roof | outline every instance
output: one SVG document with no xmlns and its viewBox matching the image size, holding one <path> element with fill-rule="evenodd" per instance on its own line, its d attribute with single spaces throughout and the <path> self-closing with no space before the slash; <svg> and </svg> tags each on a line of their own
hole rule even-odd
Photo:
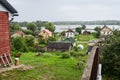
<svg viewBox="0 0 120 80">
<path fill-rule="evenodd" d="M 108 26 L 104 25 L 102 29 L 101 30 L 101 31 L 105 29 L 106 30 L 107 29 L 111 31 L 112 31 Z"/>
<path fill-rule="evenodd" d="M 42 30 L 49 34 L 52 34 L 52 32 L 47 29 Z"/>
<path fill-rule="evenodd" d="M 71 38 L 66 38 L 63 40 L 61 41 L 64 42 L 68 42 L 75 43 L 76 42 L 74 38 L 70 37 Z"/>
<path fill-rule="evenodd" d="M 69 29 L 65 32 L 74 32 L 72 29 L 68 28 Z"/>
<path fill-rule="evenodd" d="M 47 47 L 47 48 L 58 49 L 69 49 L 70 46 L 72 46 L 72 43 L 70 42 L 50 42 Z"/>
<path fill-rule="evenodd" d="M 0 3 L 9 11 L 13 14 L 15 14 L 15 13 L 17 14 L 13 16 L 18 16 L 17 12 L 18 13 L 16 9 L 6 0 L 0 0 Z"/>
<path fill-rule="evenodd" d="M 25 35 L 24 32 L 20 31 L 16 31 L 18 32 L 14 32 L 20 35 Z"/>
</svg>

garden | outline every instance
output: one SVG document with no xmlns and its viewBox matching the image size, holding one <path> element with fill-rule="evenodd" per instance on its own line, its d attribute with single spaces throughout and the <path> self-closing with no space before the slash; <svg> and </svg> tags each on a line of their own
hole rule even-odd
<svg viewBox="0 0 120 80">
<path fill-rule="evenodd" d="M 86 51 L 87 47 L 87 43 L 81 43 L 84 47 L 84 49 L 83 50 L 79 50 L 74 48 L 72 51 L 60 52 L 44 52 L 43 50 L 43 53 L 39 52 L 30 51 L 24 52 L 22 52 L 22 54 L 20 58 L 20 64 L 23 64 L 29 67 L 29 66 L 31 67 L 32 65 L 32 68 L 28 69 L 25 69 L 21 68 L 6 72 L 0 74 L 0 80 L 26 80 L 24 79 L 29 80 L 27 79 L 32 80 L 77 80 L 81 79 L 82 73 L 83 73 L 87 58 Z M 30 38 L 30 40 L 29 39 L 28 37 L 27 42 L 29 41 L 32 40 L 32 38 Z M 21 45 L 20 42 L 21 41 L 19 41 L 19 45 Z M 31 41 L 31 44 L 27 44 L 30 45 L 32 45 L 32 43 Z M 12 53 L 15 54 L 14 50 Z M 20 39 L 16 40 L 14 41 L 18 41 Z M 13 59 L 14 61 L 14 57 L 13 55 Z"/>
</svg>

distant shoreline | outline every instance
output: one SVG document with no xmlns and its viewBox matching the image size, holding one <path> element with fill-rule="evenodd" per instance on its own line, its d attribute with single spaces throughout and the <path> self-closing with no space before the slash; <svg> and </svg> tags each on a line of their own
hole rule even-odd
<svg viewBox="0 0 120 80">
<path fill-rule="evenodd" d="M 120 25 L 120 21 L 118 20 L 102 20 L 104 21 L 100 20 L 98 21 L 58 21 L 52 22 L 56 25 Z"/>
</svg>

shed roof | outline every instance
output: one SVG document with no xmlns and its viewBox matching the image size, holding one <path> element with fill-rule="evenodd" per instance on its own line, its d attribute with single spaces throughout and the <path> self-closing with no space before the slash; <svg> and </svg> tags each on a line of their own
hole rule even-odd
<svg viewBox="0 0 120 80">
<path fill-rule="evenodd" d="M 16 9 L 6 0 L 0 0 L 0 3 L 9 11 L 13 14 L 16 13 L 18 13 Z M 17 15 L 19 14 L 15 15 L 13 16 L 19 16 Z"/>
<path fill-rule="evenodd" d="M 63 49 L 69 49 L 70 46 L 73 46 L 71 42 L 50 42 L 47 47 L 48 48 Z"/>
<path fill-rule="evenodd" d="M 63 40 L 61 41 L 64 42 L 68 42 L 75 43 L 76 42 L 74 38 L 70 37 L 71 38 L 66 38 Z"/>
</svg>

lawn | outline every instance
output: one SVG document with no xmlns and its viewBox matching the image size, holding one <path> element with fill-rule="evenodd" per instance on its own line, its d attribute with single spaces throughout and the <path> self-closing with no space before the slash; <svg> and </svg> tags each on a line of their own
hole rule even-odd
<svg viewBox="0 0 120 80">
<path fill-rule="evenodd" d="M 77 38 L 76 36 L 77 40 L 78 46 L 78 44 L 82 44 L 84 46 L 84 50 L 79 50 L 77 53 L 83 54 L 78 57 L 72 57 L 72 56 L 69 58 L 64 59 L 62 58 L 61 57 L 62 52 L 55 52 L 51 53 L 49 52 L 45 52 L 43 55 L 39 56 L 34 56 L 37 54 L 34 52 L 23 53 L 20 59 L 20 64 L 24 64 L 28 66 L 32 66 L 33 68 L 29 70 L 18 69 L 10 71 L 5 72 L 0 74 L 0 80 L 80 80 L 84 70 L 86 64 L 87 58 L 88 56 L 86 54 L 87 44 L 86 42 L 92 39 L 92 40 L 95 39 L 93 35 L 79 35 Z M 83 62 L 83 63 L 80 68 L 79 70 L 77 67 L 77 63 L 79 62 Z M 69 53 L 68 51 L 67 53 Z"/>
<path fill-rule="evenodd" d="M 80 56 L 76 58 L 70 57 L 72 58 L 62 59 L 60 54 L 62 53 L 60 52 L 48 53 L 44 53 L 44 55 L 40 56 L 35 56 L 35 53 L 31 52 L 27 53 L 23 53 L 20 59 L 20 63 L 23 64 L 34 67 L 33 69 L 27 70 L 18 69 L 11 71 L 10 71 L 3 73 L 0 74 L 0 80 L 80 80 L 81 77 L 84 69 L 87 57 L 86 55 L 84 56 Z M 76 64 L 77 64 L 78 61 L 82 61 L 84 62 L 83 65 L 82 65 L 80 70 L 78 69 Z"/>
<path fill-rule="evenodd" d="M 82 41 L 82 42 L 91 40 L 95 40 L 96 39 L 93 34 L 87 35 L 86 35 L 80 34 L 82 35 L 77 35 L 76 37 L 78 41 Z"/>
</svg>

